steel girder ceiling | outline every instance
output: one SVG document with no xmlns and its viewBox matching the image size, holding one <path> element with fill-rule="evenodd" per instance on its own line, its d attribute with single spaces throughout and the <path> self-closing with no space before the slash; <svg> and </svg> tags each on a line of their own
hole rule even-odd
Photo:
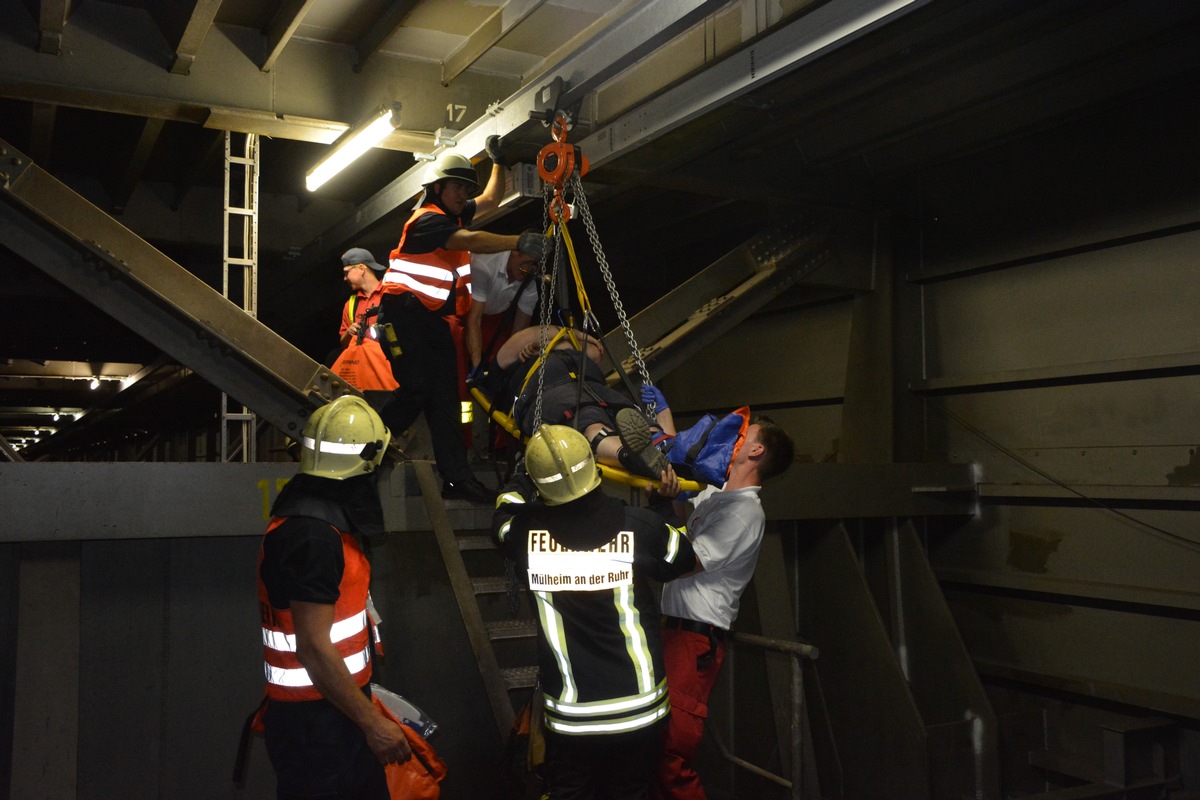
<svg viewBox="0 0 1200 800">
<path fill-rule="evenodd" d="M 474 157 L 483 152 L 485 140 L 492 135 L 508 135 L 531 126 L 531 113 L 541 113 L 557 108 L 568 109 L 578 106 L 589 93 L 723 4 L 723 0 L 662 0 L 635 6 L 631 11 L 577 51 L 503 100 L 489 107 L 487 113 L 465 126 L 453 138 L 454 144 L 445 148 Z M 398 177 L 377 194 L 358 206 L 350 217 L 323 233 L 310 244 L 302 258 L 302 264 L 311 264 L 375 224 L 420 193 L 425 174 L 425 167 L 418 163 Z"/>
<path fill-rule="evenodd" d="M 608 141 L 629 144 L 617 155 L 596 157 L 590 194 L 604 231 L 621 233 L 606 240 L 619 287 L 655 293 L 634 301 L 634 310 L 754 233 L 761 209 L 805 202 L 876 208 L 886 204 L 889 183 L 941 161 L 1151 92 L 1181 91 L 1196 78 L 1196 8 L 1186 3 L 999 2 L 992 4 L 936 0 L 908 5 L 883 24 L 836 48 L 821 48 L 813 24 L 897 8 L 883 3 L 768 4 L 777 16 L 750 25 L 763 3 L 723 5 L 697 26 L 594 89 L 581 108 L 582 123 L 573 139 L 603 149 Z M 212 153 L 220 135 L 200 131 L 201 124 L 277 125 L 280 133 L 326 140 L 347 124 L 392 70 L 430 97 L 425 110 L 444 125 L 445 102 L 438 63 L 398 62 L 396 44 L 410 30 L 404 14 L 426 20 L 430 6 L 419 2 L 392 3 L 385 18 L 357 20 L 357 28 L 324 41 L 313 31 L 341 12 L 325 0 L 227 5 L 208 23 L 202 3 L 170 4 L 187 12 L 172 20 L 151 17 L 134 3 L 41 4 L 42 24 L 16 0 L 0 0 L 11 25 L 0 42 L 0 103 L 9 127 L 24 117 L 30 154 L 56 174 L 89 176 L 89 159 L 123 169 L 108 185 L 117 207 L 162 178 L 161 156 L 168 151 L 184 175 L 169 178 L 185 188 L 216 162 L 180 146 L 182 130 Z M 313 244 L 303 250 L 310 275 L 287 264 L 292 292 L 277 284 L 272 299 L 289 306 L 287 336 L 318 326 L 331 313 L 313 298 L 336 293 L 312 277 L 329 268 Z M 454 80 L 450 91 L 476 91 L 480 108 L 552 69 L 527 67 L 504 75 L 485 75 L 473 67 Z M 620 24 L 644 3 L 614 1 L 574 40 L 548 28 L 535 33 L 566 44 L 544 63 L 567 62 L 595 30 Z M 394 220 L 384 212 L 346 217 L 344 226 L 308 225 L 335 253 L 331 238 L 369 233 L 365 219 Z M 273 140 L 271 161 L 278 170 L 302 166 L 317 145 Z M 562 7 L 547 0 L 499 43 L 513 48 Z M 181 57 L 187 27 L 207 32 L 187 76 L 170 73 L 171 59 Z M 692 73 L 669 69 L 680 45 L 703 37 L 704 56 Z M 95 133 L 123 115 L 141 118 L 124 127 L 130 155 Z M 641 258 L 663 265 L 667 271 L 628 283 Z M 64 47 L 61 57 L 35 53 L 37 32 Z M 248 108 L 228 98 L 239 92 L 258 93 Z M 699 255 L 724 228 L 745 226 Z M 464 27 L 454 47 L 480 28 L 479 20 Z M 126 214 L 130 227 L 141 232 L 136 208 Z M 124 35 L 97 23 L 119 19 Z M 371 189 L 357 196 L 369 204 L 380 191 Z M 104 109 L 104 114 L 70 110 L 72 106 Z M 495 65 L 494 50 L 476 64 Z M 405 105 L 415 120 L 420 104 Z M 95 325 L 96 339 L 112 337 Z"/>
</svg>

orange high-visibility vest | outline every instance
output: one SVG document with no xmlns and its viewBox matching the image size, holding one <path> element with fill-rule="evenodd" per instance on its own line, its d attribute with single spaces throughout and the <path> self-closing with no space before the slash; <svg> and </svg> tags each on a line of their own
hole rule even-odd
<svg viewBox="0 0 1200 800">
<path fill-rule="evenodd" d="M 367 607 L 370 572 L 369 563 L 354 536 L 332 528 L 341 537 L 344 567 L 334 611 L 335 620 L 330 631 L 330 638 L 358 687 L 365 686 L 371 678 L 370 630 Z M 267 696 L 273 700 L 288 701 L 303 701 L 323 698 L 296 655 L 296 636 L 291 609 L 278 609 L 271 606 L 266 588 L 261 579 L 262 551 L 260 547 L 258 590 L 260 605 Z M 287 518 L 274 518 L 269 524 L 265 535 L 269 536 Z"/>
<path fill-rule="evenodd" d="M 389 268 L 383 279 L 383 292 L 390 294 L 410 292 L 417 296 L 429 311 L 443 315 L 466 314 L 470 306 L 470 252 L 440 248 L 428 253 L 416 254 L 401 252 L 409 229 L 417 219 L 429 213 L 447 214 L 435 204 L 428 204 L 417 209 L 405 224 L 399 244 L 390 254 Z"/>
</svg>

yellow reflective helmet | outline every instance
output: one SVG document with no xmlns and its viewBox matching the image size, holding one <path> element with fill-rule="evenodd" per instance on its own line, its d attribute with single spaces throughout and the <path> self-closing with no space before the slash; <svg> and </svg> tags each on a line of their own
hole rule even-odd
<svg viewBox="0 0 1200 800">
<path fill-rule="evenodd" d="M 602 481 L 590 446 L 583 434 L 568 426 L 542 424 L 527 443 L 525 454 L 527 470 L 544 502 L 548 505 L 562 504 L 582 497 L 597 487 Z"/>
<path fill-rule="evenodd" d="M 301 473 L 338 480 L 371 473 L 382 461 L 391 437 L 390 433 L 376 412 L 360 397 L 346 394 L 319 408 L 309 418 L 302 433 Z"/>
<path fill-rule="evenodd" d="M 446 153 L 435 160 L 428 169 L 423 185 L 428 186 L 435 182 L 448 179 L 455 179 L 469 184 L 474 191 L 479 189 L 478 177 L 474 168 L 469 159 L 461 155 L 453 153 Z"/>
</svg>

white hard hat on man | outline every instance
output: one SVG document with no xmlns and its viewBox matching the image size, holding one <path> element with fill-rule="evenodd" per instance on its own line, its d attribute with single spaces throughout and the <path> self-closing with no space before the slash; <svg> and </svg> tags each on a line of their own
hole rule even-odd
<svg viewBox="0 0 1200 800">
<path fill-rule="evenodd" d="M 466 157 L 455 153 L 447 153 L 438 157 L 429 167 L 423 185 L 427 187 L 436 182 L 451 179 L 458 180 L 470 185 L 471 192 L 478 191 L 479 187 L 478 177 L 474 167 Z"/>
</svg>

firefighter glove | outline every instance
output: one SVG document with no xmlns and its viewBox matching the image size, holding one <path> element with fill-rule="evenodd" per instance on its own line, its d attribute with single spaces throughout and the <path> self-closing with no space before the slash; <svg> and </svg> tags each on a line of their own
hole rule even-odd
<svg viewBox="0 0 1200 800">
<path fill-rule="evenodd" d="M 502 138 L 498 135 L 491 135 L 485 141 L 485 152 L 488 157 L 494 164 L 502 166 L 511 166 L 513 162 L 510 159 L 504 148 Z"/>
</svg>

